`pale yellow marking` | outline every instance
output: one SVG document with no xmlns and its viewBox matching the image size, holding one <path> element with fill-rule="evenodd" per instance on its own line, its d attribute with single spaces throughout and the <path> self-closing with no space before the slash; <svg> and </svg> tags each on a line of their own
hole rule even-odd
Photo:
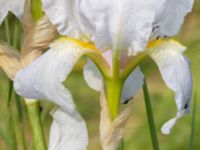
<svg viewBox="0 0 200 150">
<path fill-rule="evenodd" d="M 95 45 L 91 43 L 87 43 L 80 40 L 68 37 L 63 37 L 65 36 L 61 37 L 60 36 L 59 40 L 64 41 L 70 42 L 78 46 L 83 49 L 88 49 L 92 50 L 99 51 L 95 46 Z"/>
<path fill-rule="evenodd" d="M 173 39 L 166 39 L 168 40 L 164 39 L 160 39 L 151 41 L 147 44 L 147 48 L 150 49 L 160 45 L 166 42 L 173 42 L 179 44 L 181 44 L 179 42 Z"/>
</svg>

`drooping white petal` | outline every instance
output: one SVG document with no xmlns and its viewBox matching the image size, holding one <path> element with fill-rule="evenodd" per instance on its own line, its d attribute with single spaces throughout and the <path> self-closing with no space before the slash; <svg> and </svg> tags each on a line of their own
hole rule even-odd
<svg viewBox="0 0 200 150">
<path fill-rule="evenodd" d="M 157 36 L 172 36 L 176 34 L 179 31 L 182 24 L 184 20 L 184 18 L 187 14 L 187 13 L 191 12 L 192 7 L 194 2 L 194 0 L 166 0 L 165 5 L 164 4 L 162 8 L 161 6 L 159 13 L 158 11 L 156 19 L 154 23 L 154 27 L 158 27 L 155 30 L 154 34 L 157 34 Z"/>
<path fill-rule="evenodd" d="M 101 91 L 103 87 L 102 76 L 99 70 L 93 62 L 89 59 L 88 58 L 86 65 L 84 67 L 83 72 L 85 80 L 90 88 L 91 88 L 97 91 Z M 110 67 L 111 69 L 112 67 L 112 51 L 110 50 L 108 51 L 107 51 L 102 54 L 105 59 Z"/>
<path fill-rule="evenodd" d="M 94 63 L 89 59 L 88 60 L 86 65 L 85 65 L 83 70 L 84 78 L 87 83 L 89 87 L 97 91 L 101 91 L 103 87 L 102 76 L 100 72 Z"/>
<path fill-rule="evenodd" d="M 124 84 L 123 91 L 122 89 L 121 103 L 124 103 L 131 99 L 141 88 L 143 84 L 143 80 L 144 76 L 140 69 L 138 68 L 136 68 L 130 75 L 127 79 Z M 88 60 L 88 61 L 84 68 L 84 76 L 85 80 L 90 88 L 91 88 L 97 91 L 101 91 L 103 87 L 102 76 L 101 74 L 95 65 L 92 61 Z"/>
<path fill-rule="evenodd" d="M 49 18 L 52 23 L 56 26 L 58 30 L 61 35 L 66 35 L 74 38 L 78 38 L 79 37 L 81 32 L 79 28 L 77 16 L 77 12 L 76 12 L 74 4 L 76 2 L 73 0 L 42 0 L 44 10 L 46 14 Z"/>
<path fill-rule="evenodd" d="M 192 80 L 189 61 L 182 54 L 186 48 L 179 43 L 173 40 L 163 41 L 164 40 L 159 40 L 154 43 L 154 44 L 150 46 L 148 50 L 147 50 L 149 54 L 154 60 L 157 64 L 161 73 L 162 76 L 167 86 L 175 92 L 176 92 L 176 94 L 175 98 L 178 111 L 177 116 L 172 120 L 168 122 L 164 125 L 162 129 L 165 133 L 169 133 L 171 131 L 170 130 L 177 120 L 179 118 L 183 115 L 188 113 L 190 110 L 190 102 L 192 90 Z"/>
<path fill-rule="evenodd" d="M 141 89 L 144 82 L 144 76 L 142 72 L 138 66 L 129 76 L 125 82 L 124 85 L 123 89 L 122 94 L 121 102 L 124 103 L 125 103 L 129 100 L 133 98 L 133 96 L 135 96 L 137 92 Z"/>
<path fill-rule="evenodd" d="M 50 136 L 49 141 L 49 146 L 48 150 L 67 150 L 65 149 L 74 150 L 85 150 L 87 149 L 88 141 L 88 137 L 87 130 L 85 122 L 80 115 L 75 109 L 74 112 L 73 112 L 69 114 L 59 108 L 55 111 L 51 113 L 51 114 L 53 118 L 53 122 L 51 126 Z"/>
<path fill-rule="evenodd" d="M 165 0 L 147 0 L 149 1 L 143 0 L 101 0 L 102 1 L 96 0 L 77 0 L 78 10 L 80 15 L 81 23 L 84 24 L 84 30 L 88 32 L 92 37 L 92 39 L 95 43 L 97 47 L 104 50 L 118 48 L 123 49 L 129 49 L 129 54 L 131 55 L 137 53 L 138 51 L 142 51 L 146 44 L 152 31 L 152 23 L 153 23 L 158 10 L 163 4 Z"/>
<path fill-rule="evenodd" d="M 70 92 L 64 87 L 63 82 L 70 72 L 77 61 L 83 54 L 87 52 L 87 49 L 82 49 L 77 43 L 72 41 L 67 38 L 60 38 L 60 39 L 51 44 L 49 50 L 26 67 L 18 72 L 15 78 L 14 84 L 16 92 L 20 95 L 27 98 L 42 99 L 46 99 L 51 101 L 59 105 L 66 110 L 72 111 L 74 108 L 74 106 Z"/>
<path fill-rule="evenodd" d="M 6 16 L 7 16 L 9 10 L 11 12 L 19 18 L 21 18 L 23 14 L 24 10 L 24 4 L 25 0 L 0 0 L 0 25 Z"/>
<path fill-rule="evenodd" d="M 163 134 L 170 134 L 170 132 L 171 130 L 178 120 L 183 114 L 179 114 L 181 115 L 177 114 L 176 116 L 168 121 L 162 126 L 161 131 Z"/>
</svg>

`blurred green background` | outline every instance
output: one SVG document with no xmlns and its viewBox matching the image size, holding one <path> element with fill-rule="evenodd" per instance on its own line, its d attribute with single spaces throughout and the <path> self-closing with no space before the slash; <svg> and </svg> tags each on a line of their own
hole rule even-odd
<svg viewBox="0 0 200 150">
<path fill-rule="evenodd" d="M 189 115 L 180 119 L 172 131 L 170 135 L 163 135 L 160 131 L 161 126 L 169 119 L 175 115 L 177 110 L 174 100 L 174 93 L 166 87 L 163 81 L 156 65 L 149 57 L 141 64 L 146 76 L 152 103 L 153 110 L 157 133 L 161 150 L 188 150 L 190 141 L 192 115 Z M 71 90 L 73 97 L 78 109 L 86 121 L 88 126 L 90 139 L 88 150 L 100 150 L 99 137 L 99 114 L 100 110 L 99 101 L 99 94 L 88 87 L 85 82 L 82 75 L 82 67 L 85 62 L 83 58 L 76 66 L 74 70 L 66 81 L 66 86 Z M 194 7 L 193 12 L 187 16 L 184 24 L 176 39 L 188 47 L 186 54 L 191 61 L 191 67 L 193 75 L 194 88 L 197 92 L 196 117 L 195 124 L 194 141 L 193 150 L 197 150 L 200 149 L 200 145 L 199 141 L 200 137 L 200 111 L 197 109 L 200 107 L 200 103 L 198 100 L 200 96 L 200 22 L 200 1 L 196 1 Z M 126 128 L 124 142 L 125 140 L 125 150 L 151 150 L 152 148 L 150 136 L 142 91 L 140 91 L 134 99 L 133 111 Z M 10 131 L 9 126 L 9 111 L 6 105 L 6 101 L 8 96 L 8 79 L 4 73 L 0 70 L 0 150 L 9 150 L 9 139 L 8 132 Z M 17 143 L 19 138 L 21 126 L 24 130 L 28 149 L 32 149 L 32 142 L 31 133 L 24 105 L 23 99 L 19 100 L 22 106 L 23 118 L 23 122 L 20 124 L 16 118 L 15 95 L 12 94 L 11 108 L 13 112 L 15 130 L 17 134 Z M 51 121 L 51 116 L 48 114 L 53 107 L 53 105 L 46 102 L 42 102 L 42 108 L 43 106 L 42 115 L 46 138 L 48 140 L 49 129 Z M 0 39 L 3 40 L 5 39 L 3 26 L 0 27 Z M 19 150 L 21 150 L 21 146 L 19 144 Z"/>
</svg>

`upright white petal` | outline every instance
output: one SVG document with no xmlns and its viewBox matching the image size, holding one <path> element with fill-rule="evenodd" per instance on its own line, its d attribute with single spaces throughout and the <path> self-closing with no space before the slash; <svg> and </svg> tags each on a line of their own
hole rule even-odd
<svg viewBox="0 0 200 150">
<path fill-rule="evenodd" d="M 92 40 L 99 49 L 105 50 L 118 48 L 123 50 L 125 49 L 129 49 L 129 54 L 131 55 L 143 50 L 146 45 L 149 38 L 152 32 L 152 25 L 155 20 L 156 15 L 159 10 L 159 8 L 163 5 L 165 0 L 138 0 L 86 0 L 42 0 L 44 9 L 45 12 L 52 22 L 58 29 L 61 34 L 74 37 L 80 37 L 81 34 Z"/>
<path fill-rule="evenodd" d="M 94 41 L 98 48 L 106 50 L 109 49 L 119 48 L 123 50 L 125 49 L 129 49 L 129 54 L 131 55 L 143 50 L 147 42 L 152 31 L 152 23 L 153 23 L 158 10 L 164 3 L 165 0 L 147 0 L 149 1 L 143 0 L 100 0 L 102 1 L 96 0 L 77 0 L 77 7 L 80 15 L 81 23 L 84 24 L 84 30 L 88 32 L 92 36 L 92 40 Z"/>
<path fill-rule="evenodd" d="M 128 102 L 128 100 L 132 99 L 136 94 L 142 87 L 144 83 L 144 76 L 142 72 L 138 66 L 129 76 L 125 82 L 122 93 L 122 97 L 121 102 L 124 103 Z"/>
<path fill-rule="evenodd" d="M 77 12 L 75 9 L 75 0 L 42 0 L 44 10 L 46 14 L 49 18 L 52 23 L 56 26 L 58 30 L 61 35 L 67 35 L 71 37 L 76 38 L 80 37 L 81 32 L 79 28 L 77 16 Z"/>
<path fill-rule="evenodd" d="M 49 141 L 49 146 L 48 150 L 67 150 L 65 149 L 74 150 L 85 150 L 87 149 L 88 141 L 88 137 L 87 130 L 85 122 L 76 110 L 70 114 L 67 113 L 60 108 L 55 111 L 51 113 L 51 114 L 53 118 L 53 122 L 51 126 L 50 136 Z"/>
<path fill-rule="evenodd" d="M 46 99 L 56 103 L 66 110 L 73 111 L 74 105 L 70 92 L 64 87 L 63 82 L 69 74 L 73 68 L 73 67 L 77 61 L 83 54 L 87 52 L 87 49 L 82 48 L 74 41 L 67 38 L 60 38 L 60 39 L 51 44 L 49 49 L 46 53 L 39 57 L 24 69 L 20 70 L 17 74 L 15 78 L 14 84 L 16 92 L 20 95 L 27 98 L 42 99 Z"/>
<path fill-rule="evenodd" d="M 83 70 L 84 78 L 89 87 L 97 91 L 101 91 L 103 87 L 103 85 L 102 76 L 100 72 L 94 63 L 89 59 L 88 60 L 86 65 L 85 65 Z"/>
<path fill-rule="evenodd" d="M 133 97 L 141 88 L 143 84 L 143 80 L 144 76 L 140 69 L 138 68 L 136 68 L 129 76 L 125 82 L 124 85 L 122 92 L 121 101 L 121 103 L 124 103 L 133 98 Z M 102 76 L 98 69 L 92 61 L 88 60 L 88 61 L 84 68 L 84 76 L 85 80 L 90 88 L 91 88 L 97 91 L 101 91 L 103 89 L 103 85 Z"/>
<path fill-rule="evenodd" d="M 157 15 L 156 19 L 154 23 L 154 27 L 158 27 L 153 31 L 157 31 L 153 33 L 158 35 L 156 36 L 172 36 L 176 34 L 179 31 L 182 24 L 184 20 L 184 18 L 187 14 L 187 13 L 191 12 L 194 1 L 195 0 L 166 0 L 165 4 L 164 6 L 160 8 L 160 10 L 157 14 Z"/>
<path fill-rule="evenodd" d="M 22 17 L 24 10 L 24 4 L 25 0 L 0 0 L 0 25 L 6 16 L 7 16 L 9 10 L 11 12 L 16 16 L 20 18 Z"/>
<path fill-rule="evenodd" d="M 170 130 L 177 120 L 179 118 L 190 111 L 190 102 L 192 90 L 192 79 L 190 69 L 190 64 L 187 58 L 182 55 L 185 49 L 186 48 L 179 43 L 173 40 L 163 41 L 164 40 L 159 40 L 154 43 L 154 44 L 149 46 L 148 52 L 149 54 L 154 60 L 157 64 L 164 80 L 168 87 L 173 90 L 176 94 L 175 98 L 178 111 L 177 116 L 168 122 L 163 126 L 162 131 L 167 134 L 171 131 Z"/>
</svg>

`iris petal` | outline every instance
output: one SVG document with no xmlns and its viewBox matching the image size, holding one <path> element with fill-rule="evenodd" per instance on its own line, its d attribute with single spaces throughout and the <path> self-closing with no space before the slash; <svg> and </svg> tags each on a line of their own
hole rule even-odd
<svg viewBox="0 0 200 150">
<path fill-rule="evenodd" d="M 67 149 L 74 150 L 86 150 L 87 148 L 88 140 L 88 136 L 85 122 L 76 110 L 72 113 L 69 114 L 59 108 L 51 113 L 51 114 L 53 118 L 53 122 L 51 126 L 50 136 L 49 147 L 48 149 L 51 150 L 63 150 Z"/>
<path fill-rule="evenodd" d="M 190 109 L 190 103 L 192 91 L 192 78 L 190 68 L 190 64 L 187 58 L 182 54 L 185 50 L 186 48 L 179 43 L 173 40 L 164 41 L 160 40 L 157 40 L 153 45 L 149 45 L 149 49 L 147 50 L 149 54 L 157 64 L 161 73 L 163 79 L 168 87 L 173 90 L 176 94 L 175 99 L 178 111 L 177 116 L 163 126 L 162 131 L 167 134 L 171 131 L 170 130 L 177 120 L 179 118 L 185 114 L 189 113 Z"/>
<path fill-rule="evenodd" d="M 93 41 L 97 47 L 102 50 L 106 50 L 118 48 L 119 49 L 129 49 L 129 54 L 131 55 L 135 54 L 139 51 L 143 51 L 143 50 L 147 43 L 152 31 L 152 25 L 155 20 L 157 12 L 162 5 L 164 5 L 164 0 L 156 1 L 158 0 L 149 0 L 147 1 L 143 0 L 137 1 L 139 0 L 100 0 L 102 1 L 96 0 L 56 0 L 58 1 L 50 0 L 43 0 L 44 10 L 46 14 L 57 28 L 61 34 L 73 37 L 78 37 L 85 36 Z"/>
<path fill-rule="evenodd" d="M 88 52 L 87 49 L 82 48 L 76 43 L 71 40 L 65 39 L 66 38 L 61 38 L 50 45 L 50 49 L 45 53 L 32 62 L 32 63 L 17 73 L 14 84 L 16 92 L 20 95 L 27 98 L 38 99 L 44 99 L 49 100 L 61 106 L 64 110 L 73 111 L 75 106 L 74 105 L 70 91 L 67 90 L 63 84 L 63 82 L 69 74 L 73 68 L 73 67 L 78 60 L 84 53 Z"/>
<path fill-rule="evenodd" d="M 181 0 L 183 1 L 175 0 L 167 0 L 163 8 L 161 8 L 160 13 L 158 13 L 157 17 L 155 22 L 156 26 L 159 26 L 158 31 L 158 35 L 160 36 L 164 36 L 164 35 L 168 36 L 172 36 L 176 34 L 179 30 L 184 20 L 184 18 L 187 14 L 187 13 L 191 12 L 192 7 L 194 2 L 194 0 Z"/>
<path fill-rule="evenodd" d="M 61 35 L 66 35 L 71 37 L 76 38 L 80 37 L 81 32 L 79 28 L 77 17 L 77 11 L 73 10 L 75 9 L 74 1 L 72 0 L 42 0 L 44 10 L 46 14 L 49 18 L 52 23 L 56 26 L 58 30 Z"/>
</svg>

